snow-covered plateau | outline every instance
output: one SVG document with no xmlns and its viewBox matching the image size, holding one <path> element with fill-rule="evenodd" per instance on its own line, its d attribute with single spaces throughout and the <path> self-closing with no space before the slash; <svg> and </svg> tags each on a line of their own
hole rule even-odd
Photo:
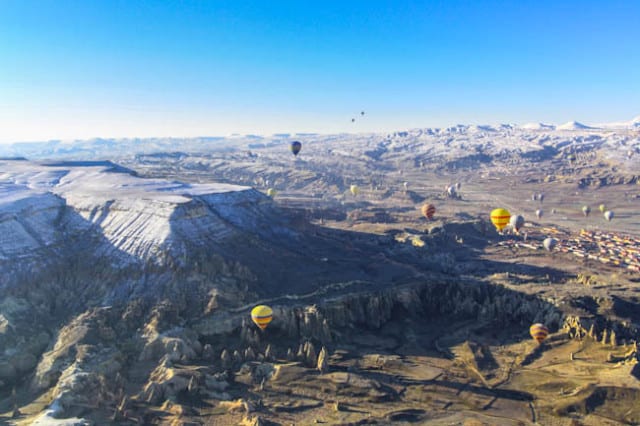
<svg viewBox="0 0 640 426">
<path fill-rule="evenodd" d="M 249 187 L 218 183 L 190 184 L 157 179 L 142 179 L 133 172 L 109 162 L 34 162 L 19 160 L 0 161 L 0 259 L 8 269 L 24 258 L 46 256 L 75 237 L 91 235 L 96 244 L 93 248 L 101 255 L 114 255 L 118 259 L 132 261 L 155 261 L 157 256 L 170 254 L 177 259 L 184 254 L 186 244 L 198 245 L 214 244 L 232 236 L 237 228 L 257 226 L 252 221 L 268 215 L 270 199 Z M 257 209 L 265 210 L 264 214 L 249 214 Z"/>
</svg>

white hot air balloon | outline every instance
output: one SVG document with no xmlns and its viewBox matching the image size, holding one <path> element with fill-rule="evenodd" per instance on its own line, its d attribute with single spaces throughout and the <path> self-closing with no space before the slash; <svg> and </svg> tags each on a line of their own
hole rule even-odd
<svg viewBox="0 0 640 426">
<path fill-rule="evenodd" d="M 543 243 L 544 248 L 548 251 L 552 251 L 555 247 L 557 244 L 557 240 L 553 238 L 549 237 L 544 240 Z"/>
<path fill-rule="evenodd" d="M 520 215 L 512 215 L 509 222 L 510 226 L 517 232 L 521 229 L 525 222 L 524 216 Z"/>
</svg>

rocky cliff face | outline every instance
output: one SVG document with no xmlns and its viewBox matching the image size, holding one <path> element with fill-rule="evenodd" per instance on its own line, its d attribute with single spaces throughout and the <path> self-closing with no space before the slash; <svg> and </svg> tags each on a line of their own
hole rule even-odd
<svg viewBox="0 0 640 426">
<path fill-rule="evenodd" d="M 327 300 L 300 306 L 277 306 L 274 311 L 274 320 L 269 327 L 269 336 L 286 336 L 291 342 L 310 341 L 329 346 L 339 341 L 345 341 L 345 336 L 357 335 L 359 329 L 378 330 L 391 321 L 413 318 L 424 322 L 437 322 L 447 318 L 452 321 L 473 320 L 478 324 L 493 323 L 525 330 L 533 322 L 542 322 L 555 329 L 560 327 L 563 315 L 557 307 L 535 297 L 478 282 L 465 282 L 451 280 L 445 276 L 434 275 L 433 280 L 398 286 L 380 291 L 369 292 L 365 289 Z M 225 341 L 225 336 L 240 335 L 242 342 L 257 351 L 264 351 L 267 345 L 246 319 L 246 311 L 236 315 L 231 314 L 211 315 L 193 324 L 193 328 L 206 341 Z M 275 346 L 271 338 L 271 350 L 284 354 L 288 348 Z M 234 347 L 216 348 L 220 351 L 246 350 L 246 346 L 239 348 Z M 297 348 L 289 348 L 295 354 Z"/>
<path fill-rule="evenodd" d="M 120 336 L 144 324 L 136 322 L 136 317 L 162 299 L 169 299 L 182 310 L 193 309 L 190 314 L 201 314 L 211 297 L 214 306 L 228 300 L 242 300 L 244 296 L 229 296 L 246 289 L 256 278 L 245 266 L 224 257 L 234 257 L 227 249 L 250 237 L 256 240 L 277 236 L 284 232 L 291 238 L 296 238 L 267 197 L 249 188 L 223 184 L 190 185 L 164 181 L 139 179 L 134 173 L 109 163 L 76 163 L 36 164 L 24 161 L 3 161 L 0 207 L 0 387 L 19 384 L 38 366 L 33 384 L 38 390 L 55 385 L 59 377 L 49 371 L 70 366 L 68 361 L 78 356 L 78 348 L 103 339 L 106 344 L 116 335 L 105 326 L 88 335 L 84 317 L 106 316 L 100 313 L 89 314 L 94 307 L 134 304 L 124 314 L 126 327 L 120 330 Z M 42 354 L 49 345 L 51 356 Z M 65 329 L 59 327 L 75 317 Z"/>
</svg>

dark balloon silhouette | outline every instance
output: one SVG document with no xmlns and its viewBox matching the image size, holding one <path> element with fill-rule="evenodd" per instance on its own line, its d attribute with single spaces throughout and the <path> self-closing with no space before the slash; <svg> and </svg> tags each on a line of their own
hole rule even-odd
<svg viewBox="0 0 640 426">
<path fill-rule="evenodd" d="M 301 142 L 297 141 L 293 141 L 291 144 L 290 148 L 292 153 L 296 156 L 297 156 L 300 151 L 302 146 Z"/>
</svg>

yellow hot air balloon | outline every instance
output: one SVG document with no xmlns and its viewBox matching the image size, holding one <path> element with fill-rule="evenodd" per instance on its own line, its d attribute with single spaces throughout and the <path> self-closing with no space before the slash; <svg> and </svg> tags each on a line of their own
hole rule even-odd
<svg viewBox="0 0 640 426">
<path fill-rule="evenodd" d="M 270 188 L 267 190 L 267 194 L 268 196 L 274 198 L 277 193 L 277 192 L 274 188 Z"/>
<path fill-rule="evenodd" d="M 260 328 L 264 330 L 272 320 L 273 316 L 273 311 L 269 306 L 265 305 L 258 305 L 252 309 L 251 313 L 251 317 L 254 323 Z"/>
<path fill-rule="evenodd" d="M 511 216 L 510 212 L 503 208 L 499 208 L 493 210 L 490 215 L 491 221 L 496 228 L 499 232 L 509 223 Z"/>
<path fill-rule="evenodd" d="M 544 324 L 538 323 L 534 324 L 530 327 L 530 334 L 532 337 L 534 339 L 540 344 L 546 339 L 549 333 L 549 330 Z"/>
<path fill-rule="evenodd" d="M 604 213 L 606 209 L 606 205 L 604 204 L 600 204 L 599 208 L 602 213 Z"/>
<path fill-rule="evenodd" d="M 358 195 L 360 190 L 358 186 L 356 185 L 351 185 L 350 187 L 350 191 L 354 196 Z"/>
</svg>

